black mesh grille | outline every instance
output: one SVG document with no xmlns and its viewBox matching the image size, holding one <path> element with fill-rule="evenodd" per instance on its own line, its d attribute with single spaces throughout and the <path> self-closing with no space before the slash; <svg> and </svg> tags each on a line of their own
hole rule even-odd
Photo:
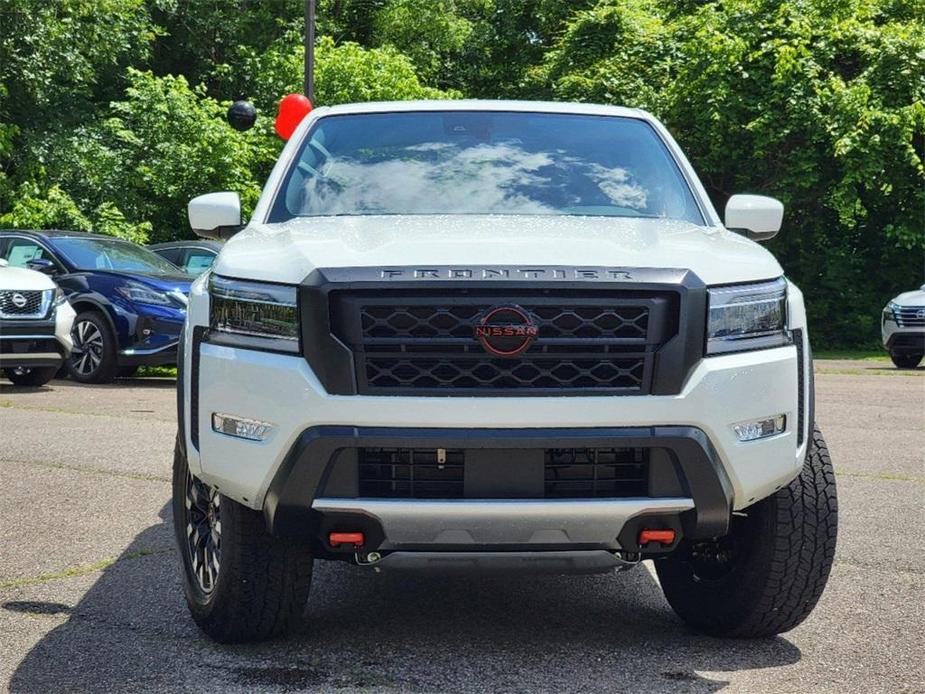
<svg viewBox="0 0 925 694">
<path fill-rule="evenodd" d="M 2 290 L 0 294 L 0 315 L 8 317 L 44 317 L 43 302 L 43 290 L 25 291 L 14 291 Z"/>
<path fill-rule="evenodd" d="M 331 299 L 333 332 L 353 351 L 358 392 L 376 394 L 561 394 L 642 394 L 650 392 L 655 351 L 677 332 L 678 296 L 671 292 L 612 291 L 582 292 L 556 296 L 547 291 L 519 292 L 502 295 L 486 291 L 471 291 L 452 297 L 431 292 L 394 294 L 387 292 L 345 292 Z M 527 349 L 508 357 L 491 353 L 476 334 L 476 327 L 511 305 L 536 328 L 535 339 Z"/>
<path fill-rule="evenodd" d="M 362 327 L 365 336 L 373 338 L 472 338 L 473 324 L 490 306 L 462 305 L 456 306 L 366 305 L 361 308 Z M 646 338 L 649 313 L 647 307 L 635 306 L 616 307 L 569 305 L 547 306 L 543 305 L 533 306 L 523 306 L 536 320 L 540 338 Z"/>
<path fill-rule="evenodd" d="M 498 359 L 468 355 L 453 358 L 403 357 L 387 357 L 373 354 L 366 357 L 366 381 L 371 388 L 399 388 L 510 389 L 529 388 L 552 389 L 594 389 L 638 391 L 643 385 L 645 373 L 645 360 L 643 356 L 604 359 L 546 358 Z"/>
<path fill-rule="evenodd" d="M 388 448 L 365 448 L 358 451 L 359 496 L 363 497 L 380 498 L 462 498 L 464 491 L 463 465 L 464 451 L 457 449 L 410 449 Z"/>
<path fill-rule="evenodd" d="M 608 498 L 643 497 L 648 495 L 648 450 L 635 448 L 572 448 L 568 449 L 548 449 L 545 453 L 545 498 L 580 498 L 603 497 Z"/>
<path fill-rule="evenodd" d="M 478 456 L 479 452 L 455 449 L 362 448 L 357 450 L 358 496 L 369 498 L 466 498 L 465 468 L 467 455 Z M 543 498 L 617 498 L 644 497 L 648 495 L 648 448 L 556 448 L 543 451 Z M 526 488 L 534 487 L 526 479 Z"/>
</svg>

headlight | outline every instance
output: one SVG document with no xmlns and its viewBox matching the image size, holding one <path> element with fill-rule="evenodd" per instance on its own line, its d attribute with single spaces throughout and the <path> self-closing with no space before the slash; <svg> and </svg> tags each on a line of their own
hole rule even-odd
<svg viewBox="0 0 925 694">
<path fill-rule="evenodd" d="M 250 348 L 299 353 L 299 324 L 297 306 L 297 292 L 295 286 L 235 280 L 212 275 L 209 282 L 210 302 L 210 330 L 215 331 L 222 342 Z"/>
<path fill-rule="evenodd" d="M 760 284 L 713 288 L 709 290 L 709 309 L 707 354 L 715 354 L 780 346 L 791 343 L 791 336 L 786 327 L 786 281 L 782 278 L 776 281 Z"/>
<path fill-rule="evenodd" d="M 53 291 L 54 291 L 53 298 L 53 305 L 56 307 L 61 305 L 67 302 L 67 298 L 64 292 L 60 287 L 56 287 Z"/>
<path fill-rule="evenodd" d="M 137 283 L 128 283 L 115 289 L 116 291 L 129 301 L 135 303 L 159 306 L 170 306 L 174 304 L 166 293 L 158 291 Z"/>
</svg>

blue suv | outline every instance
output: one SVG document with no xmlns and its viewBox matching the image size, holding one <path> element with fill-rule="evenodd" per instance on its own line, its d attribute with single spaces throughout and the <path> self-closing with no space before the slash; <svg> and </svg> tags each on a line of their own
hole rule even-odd
<svg viewBox="0 0 925 694">
<path fill-rule="evenodd" d="M 129 376 L 141 365 L 176 365 L 177 345 L 185 318 L 191 277 L 158 255 L 134 243 L 111 237 L 72 231 L 37 231 L 1 230 L 0 235 L 0 256 L 13 266 L 28 267 L 52 276 L 65 293 L 76 314 L 73 330 L 74 349 L 67 365 L 71 377 L 82 383 L 108 383 L 118 376 Z"/>
</svg>

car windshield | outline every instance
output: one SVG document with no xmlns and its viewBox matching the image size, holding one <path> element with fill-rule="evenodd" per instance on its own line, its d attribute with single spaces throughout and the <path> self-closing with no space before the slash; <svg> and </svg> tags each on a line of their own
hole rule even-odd
<svg viewBox="0 0 925 694">
<path fill-rule="evenodd" d="M 688 185 L 661 138 L 646 121 L 625 117 L 486 111 L 429 111 L 382 114 L 336 115 L 321 118 L 307 134 L 271 208 L 269 222 L 279 222 L 300 216 L 410 214 L 600 215 L 605 216 L 669 218 L 700 224 L 705 223 Z"/>
<path fill-rule="evenodd" d="M 79 270 L 109 270 L 178 275 L 182 273 L 178 268 L 151 251 L 129 242 L 116 239 L 80 238 L 75 237 L 61 237 L 53 239 L 55 248 Z"/>
</svg>

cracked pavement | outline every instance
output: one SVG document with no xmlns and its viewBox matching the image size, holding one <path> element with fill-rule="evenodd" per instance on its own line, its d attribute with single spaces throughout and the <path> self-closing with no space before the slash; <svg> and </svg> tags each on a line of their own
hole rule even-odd
<svg viewBox="0 0 925 694">
<path fill-rule="evenodd" d="M 16 692 L 179 691 L 465 691 L 897 692 L 925 690 L 925 676 L 919 634 L 925 621 L 925 537 L 921 531 L 925 517 L 925 370 L 898 373 L 885 362 L 817 362 L 817 418 L 829 444 L 837 474 L 841 520 L 838 551 L 831 581 L 816 611 L 802 626 L 780 637 L 761 641 L 725 641 L 695 635 L 674 618 L 648 566 L 622 574 L 585 577 L 485 577 L 369 574 L 347 566 L 318 563 L 302 632 L 290 638 L 253 646 L 217 646 L 206 639 L 186 616 L 168 513 L 175 405 L 172 380 L 130 379 L 108 387 L 86 387 L 60 380 L 42 389 L 16 389 L 0 381 L 0 687 Z"/>
</svg>

